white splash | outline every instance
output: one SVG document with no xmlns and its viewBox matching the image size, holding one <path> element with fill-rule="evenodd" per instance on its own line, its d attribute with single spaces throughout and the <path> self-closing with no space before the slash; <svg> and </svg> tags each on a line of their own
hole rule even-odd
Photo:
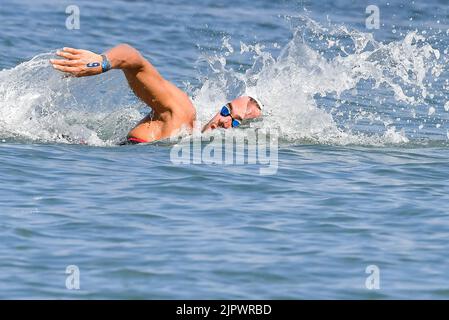
<svg viewBox="0 0 449 320">
<path fill-rule="evenodd" d="M 289 18 L 294 26 L 292 39 L 282 47 L 279 40 L 275 44 L 265 47 L 260 44 L 240 44 L 240 50 L 233 49 L 229 36 L 222 39 L 223 54 L 202 57 L 209 67 L 201 85 L 191 92 L 200 123 L 208 121 L 223 103 L 239 95 L 254 95 L 264 102 L 264 119 L 251 126 L 280 130 L 282 140 L 297 143 L 384 145 L 389 144 L 402 144 L 410 141 L 403 127 L 398 126 L 393 119 L 399 119 L 394 108 L 385 112 L 382 108 L 385 97 L 375 96 L 375 105 L 354 105 L 353 110 L 348 107 L 352 100 L 368 101 L 373 97 L 358 89 L 359 83 L 368 82 L 374 90 L 390 91 L 398 106 L 398 110 L 408 110 L 415 127 L 425 128 L 421 122 L 426 115 L 438 116 L 435 107 L 428 102 L 436 97 L 431 84 L 447 69 L 447 52 L 443 54 L 427 43 L 425 38 L 416 32 L 410 32 L 401 41 L 382 43 L 375 41 L 372 35 L 340 26 L 323 28 L 319 23 L 303 16 Z M 49 66 L 48 59 L 53 55 L 43 54 L 12 69 L 0 71 L 0 139 L 66 143 L 85 143 L 93 145 L 112 145 L 125 136 L 128 129 L 141 118 L 140 108 L 145 108 L 133 98 L 121 72 L 112 72 L 103 76 L 79 79 L 63 78 Z M 236 55 L 252 55 L 252 67 L 243 72 L 233 70 L 228 64 L 228 60 Z M 353 129 L 352 124 L 358 121 L 366 121 L 365 130 Z M 318 98 L 332 100 L 332 108 L 319 102 Z M 273 56 L 268 49 L 273 48 L 282 48 L 278 56 Z M 443 103 L 445 111 L 449 111 L 449 102 Z M 347 102 L 345 96 L 349 92 L 351 98 Z M 424 105 L 426 112 L 419 111 Z M 344 119 L 345 112 L 350 115 Z"/>
<path fill-rule="evenodd" d="M 330 97 L 337 101 L 343 94 L 350 92 L 352 96 L 358 96 L 357 86 L 362 81 L 371 81 L 373 89 L 384 88 L 393 92 L 394 99 L 403 105 L 410 107 L 410 113 L 416 117 L 416 107 L 426 103 L 431 87 L 426 79 L 430 76 L 436 79 L 435 70 L 443 70 L 440 53 L 425 42 L 425 38 L 412 31 L 401 41 L 384 44 L 374 40 L 372 35 L 353 30 L 349 30 L 344 26 L 331 29 L 324 28 L 314 21 L 300 16 L 301 24 L 294 31 L 293 39 L 286 44 L 279 56 L 275 58 L 260 45 L 249 45 L 241 43 L 241 54 L 249 52 L 254 54 L 253 66 L 244 74 L 238 73 L 227 67 L 226 61 L 213 67 L 214 72 L 195 93 L 195 103 L 200 121 L 205 122 L 215 113 L 218 106 L 238 95 L 255 95 L 267 106 L 264 110 L 264 121 L 254 125 L 269 128 L 279 128 L 283 139 L 293 141 L 303 140 L 326 144 L 367 144 L 376 145 L 405 143 L 410 142 L 403 129 L 397 130 L 390 118 L 377 115 L 376 106 L 363 110 L 359 110 L 351 116 L 355 119 L 374 119 L 384 125 L 383 131 L 361 133 L 355 132 L 336 122 L 329 111 L 317 104 L 315 96 Z M 339 49 L 339 54 L 333 57 L 326 57 L 326 50 L 321 51 L 311 47 L 304 38 L 305 31 L 314 35 L 322 41 L 324 50 L 333 47 Z M 433 115 L 436 111 L 434 107 L 429 107 L 429 115 Z M 391 114 L 397 111 L 391 109 Z M 343 38 L 347 43 L 343 45 Z M 335 108 L 339 107 L 337 102 Z"/>
</svg>

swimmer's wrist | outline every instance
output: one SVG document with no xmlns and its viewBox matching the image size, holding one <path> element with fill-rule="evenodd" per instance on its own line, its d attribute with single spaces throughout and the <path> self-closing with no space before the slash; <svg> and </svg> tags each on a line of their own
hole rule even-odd
<svg viewBox="0 0 449 320">
<path fill-rule="evenodd" d="M 102 60 L 101 66 L 102 68 L 102 73 L 104 73 L 112 69 L 111 63 L 106 55 L 107 54 L 101 54 Z"/>
</svg>

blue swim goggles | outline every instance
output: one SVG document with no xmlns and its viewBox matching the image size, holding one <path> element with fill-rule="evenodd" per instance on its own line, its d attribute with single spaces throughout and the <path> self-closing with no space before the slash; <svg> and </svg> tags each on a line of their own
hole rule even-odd
<svg viewBox="0 0 449 320">
<path fill-rule="evenodd" d="M 226 106 L 223 106 L 220 112 L 220 115 L 224 117 L 230 116 L 232 120 L 232 128 L 235 128 L 241 125 L 241 121 L 238 120 L 232 117 L 231 112 L 229 105 L 224 105 Z"/>
</svg>

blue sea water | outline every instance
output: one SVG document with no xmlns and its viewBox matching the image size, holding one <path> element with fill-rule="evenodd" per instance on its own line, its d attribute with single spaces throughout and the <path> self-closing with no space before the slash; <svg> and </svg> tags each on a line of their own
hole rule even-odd
<svg viewBox="0 0 449 320">
<path fill-rule="evenodd" d="M 448 255 L 449 225 L 448 63 L 449 7 L 446 0 L 410 1 L 353 1 L 349 0 L 319 1 L 262 0 L 136 1 L 114 0 L 104 1 L 2 0 L 0 11 L 0 125 L 0 298 L 35 299 L 364 299 L 449 299 Z M 91 78 L 67 78 L 53 70 L 47 62 L 57 49 L 68 46 L 101 52 L 124 41 L 139 49 L 167 78 L 189 93 L 197 109 L 199 122 L 207 121 L 223 102 L 245 93 L 257 94 L 265 104 L 263 121 L 254 124 L 257 129 L 279 130 L 278 158 L 276 174 L 260 175 L 261 164 L 227 165 L 202 163 L 177 165 L 173 160 L 174 142 L 120 147 L 116 145 L 149 109 L 133 96 L 119 70 Z M 66 28 L 67 6 L 76 5 L 81 13 L 79 29 Z M 379 8 L 379 29 L 368 29 L 366 8 L 373 4 Z M 70 290 L 66 280 L 74 275 L 69 266 L 79 269 L 79 289 Z M 379 286 L 373 289 L 371 279 L 379 280 Z"/>
</svg>

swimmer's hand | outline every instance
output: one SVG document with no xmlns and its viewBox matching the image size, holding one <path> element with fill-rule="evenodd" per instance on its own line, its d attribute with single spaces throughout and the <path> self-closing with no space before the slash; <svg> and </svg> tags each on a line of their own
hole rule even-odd
<svg viewBox="0 0 449 320">
<path fill-rule="evenodd" d="M 71 74 L 72 76 L 79 77 L 90 76 L 100 74 L 102 73 L 102 56 L 87 50 L 83 50 L 65 47 L 62 51 L 57 51 L 55 54 L 65 59 L 51 59 L 50 62 L 54 68 L 60 71 Z"/>
</svg>

